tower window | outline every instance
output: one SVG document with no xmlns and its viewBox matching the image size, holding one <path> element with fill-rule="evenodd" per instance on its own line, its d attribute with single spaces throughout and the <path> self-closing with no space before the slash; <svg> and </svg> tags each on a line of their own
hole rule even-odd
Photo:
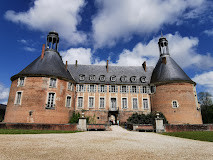
<svg viewBox="0 0 213 160">
<path fill-rule="evenodd" d="M 16 92 L 15 104 L 20 105 L 21 103 L 22 92 Z"/>
<path fill-rule="evenodd" d="M 25 78 L 24 77 L 20 77 L 18 80 L 18 86 L 24 86 L 24 82 Z"/>
<path fill-rule="evenodd" d="M 69 91 L 73 91 L 73 84 L 70 82 L 68 82 L 68 89 Z"/>
<path fill-rule="evenodd" d="M 50 78 L 50 82 L 49 87 L 52 88 L 56 88 L 56 79 L 54 78 Z"/>
<path fill-rule="evenodd" d="M 49 109 L 54 108 L 55 104 L 54 105 L 55 97 L 55 93 L 49 93 L 48 96 L 48 100 L 47 104 L 46 109 Z"/>
<path fill-rule="evenodd" d="M 174 100 L 172 102 L 172 108 L 178 108 L 179 104 L 178 106 L 178 101 Z"/>
</svg>

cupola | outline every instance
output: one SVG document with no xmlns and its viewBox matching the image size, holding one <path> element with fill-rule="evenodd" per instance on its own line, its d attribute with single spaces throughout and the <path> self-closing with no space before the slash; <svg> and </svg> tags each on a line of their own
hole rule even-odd
<svg viewBox="0 0 213 160">
<path fill-rule="evenodd" d="M 170 55 L 169 54 L 168 42 L 166 38 L 162 36 L 159 40 L 158 44 L 159 48 L 160 56 Z"/>
<path fill-rule="evenodd" d="M 49 33 L 47 37 L 46 44 L 46 49 L 58 51 L 59 37 L 57 32 L 53 31 L 49 32 Z"/>
</svg>

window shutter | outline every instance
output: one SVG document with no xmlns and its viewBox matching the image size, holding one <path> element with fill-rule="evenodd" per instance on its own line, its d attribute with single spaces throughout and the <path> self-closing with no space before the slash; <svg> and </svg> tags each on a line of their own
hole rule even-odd
<svg viewBox="0 0 213 160">
<path fill-rule="evenodd" d="M 109 85 L 109 92 L 111 92 L 111 85 Z"/>
<path fill-rule="evenodd" d="M 127 84 L 126 89 L 126 93 L 129 93 L 129 86 Z"/>
<path fill-rule="evenodd" d="M 96 92 L 96 85 L 94 85 L 94 92 Z"/>
<path fill-rule="evenodd" d="M 136 86 L 136 93 L 139 93 L 139 86 Z"/>
<path fill-rule="evenodd" d="M 116 84 L 115 89 L 116 94 L 118 91 L 118 86 Z"/>
<path fill-rule="evenodd" d="M 107 85 L 105 85 L 104 88 L 104 92 L 107 92 Z"/>
</svg>

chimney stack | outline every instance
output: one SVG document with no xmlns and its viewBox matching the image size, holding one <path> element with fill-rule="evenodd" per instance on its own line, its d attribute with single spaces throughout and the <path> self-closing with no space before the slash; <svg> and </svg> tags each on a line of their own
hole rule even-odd
<svg viewBox="0 0 213 160">
<path fill-rule="evenodd" d="M 45 44 L 43 44 L 42 47 L 41 59 L 43 59 L 44 55 L 45 48 Z"/>
<path fill-rule="evenodd" d="M 78 61 L 76 59 L 75 67 L 77 67 L 78 63 Z"/>
<path fill-rule="evenodd" d="M 66 70 L 67 72 L 68 63 L 66 60 Z"/>
<path fill-rule="evenodd" d="M 107 67 L 107 72 L 108 74 L 108 69 L 109 67 L 108 66 L 109 60 L 107 60 L 107 64 L 106 69 Z"/>
<path fill-rule="evenodd" d="M 146 61 L 144 61 L 142 65 L 145 72 L 146 72 Z"/>
</svg>

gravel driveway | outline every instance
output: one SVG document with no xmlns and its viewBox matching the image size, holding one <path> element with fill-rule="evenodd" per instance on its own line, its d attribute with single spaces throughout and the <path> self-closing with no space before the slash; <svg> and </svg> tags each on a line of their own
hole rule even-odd
<svg viewBox="0 0 213 160">
<path fill-rule="evenodd" d="M 112 126 L 112 131 L 97 131 L 83 132 L 71 134 L 39 134 L 31 135 L 33 134 L 25 135 L 0 135 L 0 160 L 9 159 L 21 159 L 19 160 L 28 159 L 64 159 L 68 160 L 70 159 L 75 160 L 82 159 L 113 159 L 117 160 L 122 159 L 156 159 L 161 160 L 170 159 L 168 160 L 177 159 L 188 159 L 186 160 L 195 159 L 213 159 L 213 143 L 209 142 L 204 142 L 160 135 L 155 133 L 150 133 L 127 131 L 118 126 Z"/>
</svg>

